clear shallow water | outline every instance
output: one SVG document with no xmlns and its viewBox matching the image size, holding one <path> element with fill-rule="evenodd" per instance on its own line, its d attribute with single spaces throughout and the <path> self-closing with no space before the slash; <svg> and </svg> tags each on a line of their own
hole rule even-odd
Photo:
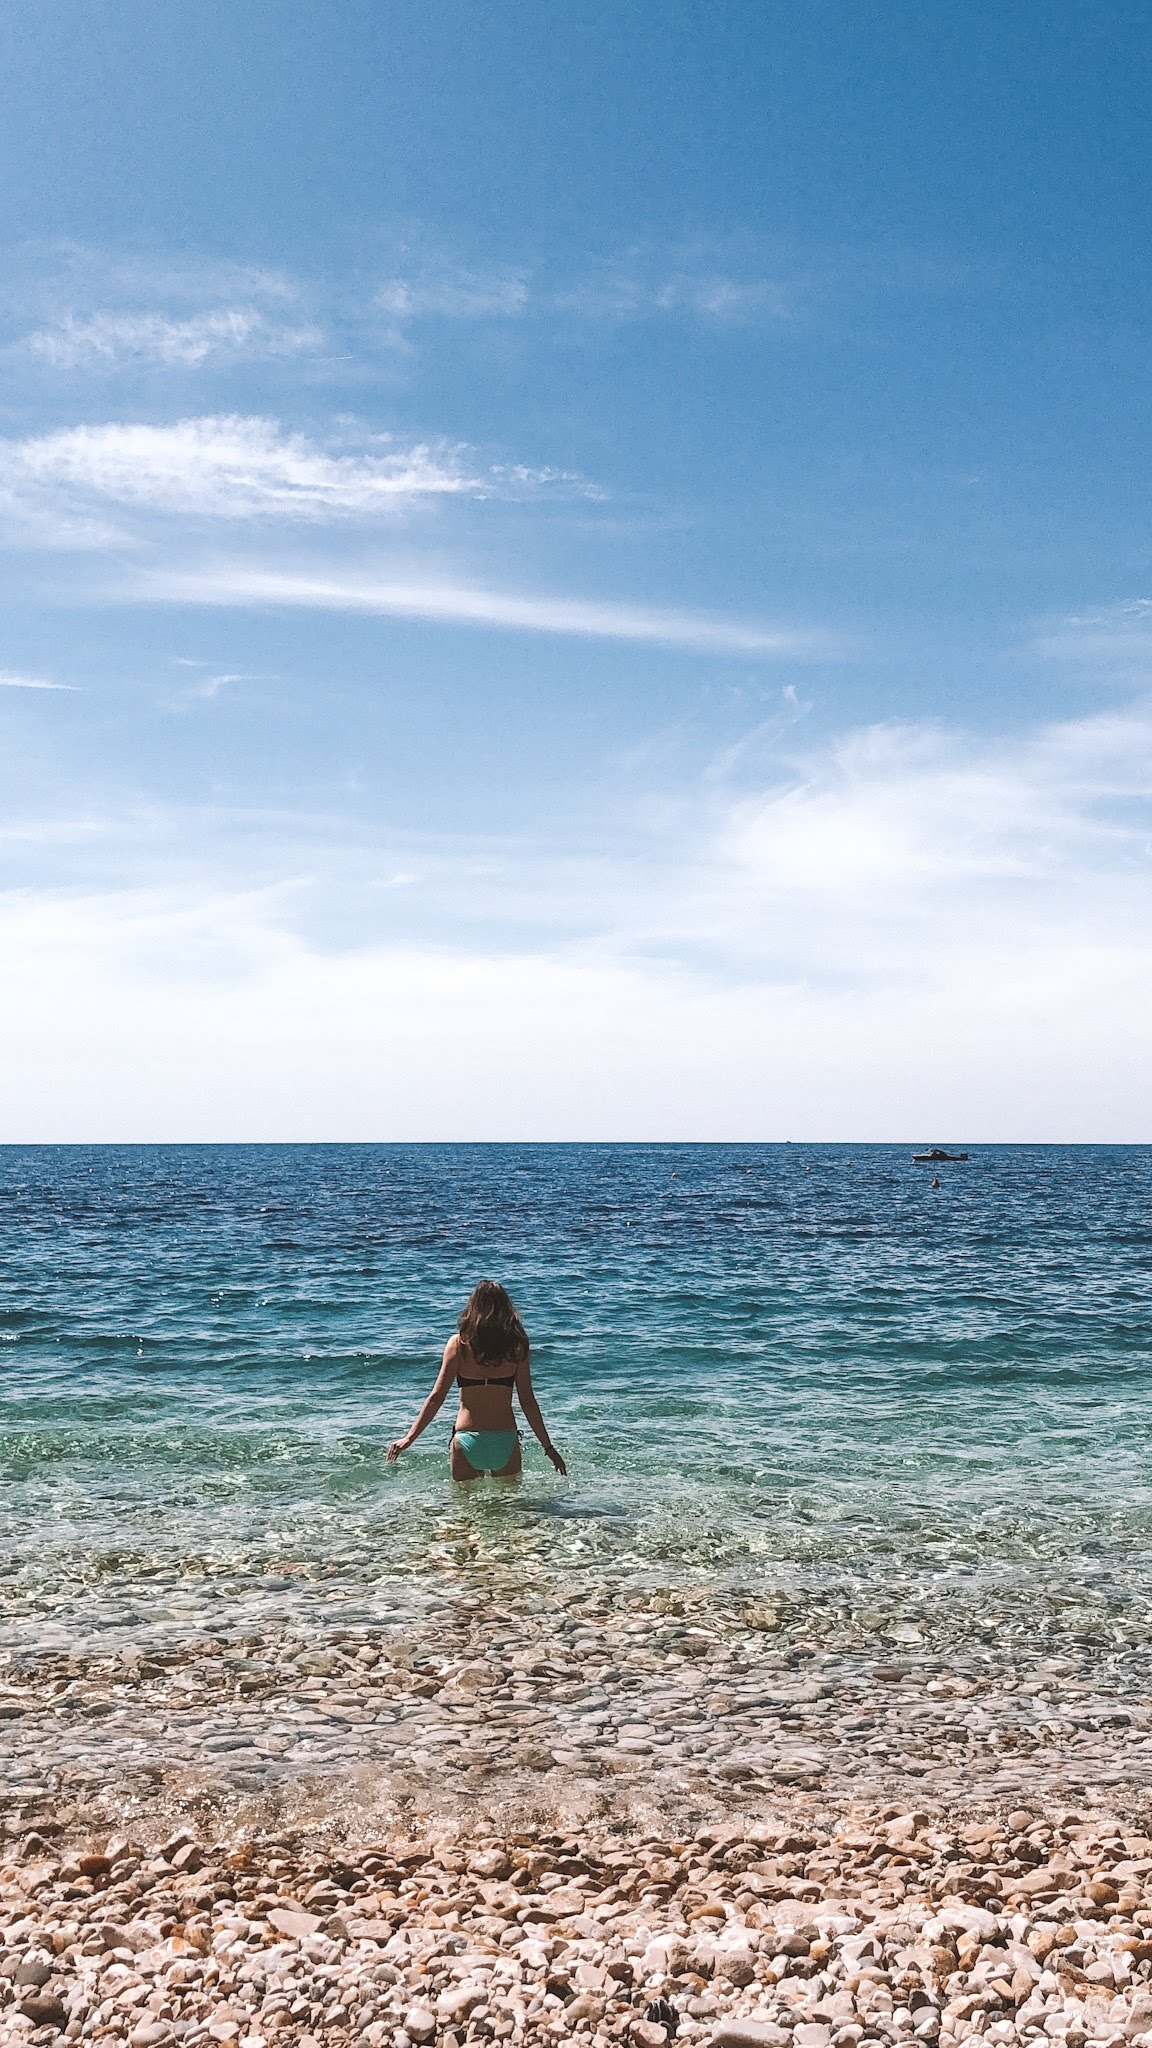
<svg viewBox="0 0 1152 2048">
<path fill-rule="evenodd" d="M 0 1157 L 0 1641 L 14 1645 L 239 1630 L 292 1614 L 303 1628 L 396 1619 L 461 1589 L 572 1579 L 688 1590 L 695 1600 L 758 1614 L 775 1633 L 835 1647 L 956 1656 L 988 1648 L 1019 1663 L 1056 1654 L 1142 1663 L 1150 1634 L 1152 1149 L 990 1148 L 932 1178 L 902 1147 L 795 1146 L 6 1147 Z M 530 1446 L 524 1487 L 454 1493 L 445 1476 L 449 1409 L 397 1470 L 385 1467 L 386 1444 L 410 1422 L 469 1287 L 485 1273 L 505 1280 L 525 1313 L 544 1413 L 571 1466 L 566 1488 Z"/>
</svg>

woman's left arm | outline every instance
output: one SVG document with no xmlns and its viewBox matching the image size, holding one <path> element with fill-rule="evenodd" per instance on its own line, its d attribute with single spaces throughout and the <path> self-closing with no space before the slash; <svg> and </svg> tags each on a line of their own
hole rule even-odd
<svg viewBox="0 0 1152 2048">
<path fill-rule="evenodd" d="M 522 1411 L 529 1425 L 553 1466 L 562 1476 L 566 1475 L 566 1463 L 552 1444 L 532 1386 L 529 1360 L 525 1359 L 516 1372 L 516 1389 Z"/>
<path fill-rule="evenodd" d="M 402 1453 L 411 1446 L 427 1427 L 442 1407 L 455 1377 L 454 1341 L 450 1339 L 437 1378 L 414 1423 L 405 1437 L 390 1444 L 387 1457 L 389 1463 L 396 1462 Z"/>
</svg>

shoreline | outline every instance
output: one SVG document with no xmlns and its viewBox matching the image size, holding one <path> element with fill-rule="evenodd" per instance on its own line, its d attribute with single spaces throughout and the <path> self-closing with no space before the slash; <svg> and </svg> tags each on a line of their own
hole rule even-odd
<svg viewBox="0 0 1152 2048">
<path fill-rule="evenodd" d="M 348 1625 L 334 1600 L 329 1623 L 191 1634 L 160 1647 L 126 1643 L 94 1649 L 23 1645 L 0 1656 L 0 1760 L 9 1797 L 35 1804 L 105 1788 L 126 1812 L 166 1814 L 198 1801 L 221 1810 L 308 1817 L 346 1805 L 447 1819 L 461 1804 L 501 1825 L 661 1824 L 687 1831 L 718 1815 L 771 1813 L 789 1791 L 845 1803 L 908 1797 L 939 1811 L 1082 1802 L 1096 1790 L 1134 1811 L 1152 1790 L 1152 1703 L 1143 1656 L 1129 1651 L 1026 1658 L 968 1641 L 944 1657 L 921 1645 L 846 1651 L 822 1646 L 774 1609 L 669 1590 L 590 1596 L 583 1588 L 491 1586 L 484 1602 L 467 1576 L 427 1614 L 388 1628 Z"/>
</svg>

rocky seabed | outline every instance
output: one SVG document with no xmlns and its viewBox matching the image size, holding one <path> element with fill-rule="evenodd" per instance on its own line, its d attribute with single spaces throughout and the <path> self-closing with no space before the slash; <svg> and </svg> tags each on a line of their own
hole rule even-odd
<svg viewBox="0 0 1152 2048">
<path fill-rule="evenodd" d="M 163 1646 L 16 1648 L 0 1659 L 0 1748 L 8 1790 L 29 1799 L 70 1786 L 119 1784 L 141 1802 L 203 1796 L 295 1801 L 361 1793 L 377 1810 L 396 1802 L 449 1813 L 496 1790 L 507 1814 L 588 1818 L 600 1813 L 701 1817 L 721 1800 L 751 1811 L 791 1786 L 854 1798 L 910 1792 L 952 1806 L 976 1798 L 1082 1798 L 1093 1787 L 1135 1798 L 1152 1785 L 1152 1704 L 1143 1657 L 1086 1649 L 1032 1658 L 970 1642 L 933 1656 L 913 1628 L 870 1655 L 830 1648 L 761 1604 L 720 1613 L 714 1603 L 665 1593 L 563 1594 L 553 1587 L 486 1600 L 463 1594 L 406 1626 L 342 1627 L 335 1602 L 330 1624 L 182 1635 Z"/>
</svg>

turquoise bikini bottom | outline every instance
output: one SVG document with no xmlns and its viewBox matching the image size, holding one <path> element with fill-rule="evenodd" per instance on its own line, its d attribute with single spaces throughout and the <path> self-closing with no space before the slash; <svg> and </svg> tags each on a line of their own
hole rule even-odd
<svg viewBox="0 0 1152 2048">
<path fill-rule="evenodd" d="M 500 1472 L 510 1461 L 518 1445 L 518 1432 L 514 1429 L 493 1431 L 454 1431 L 455 1441 L 470 1464 L 478 1471 L 492 1474 Z"/>
</svg>

